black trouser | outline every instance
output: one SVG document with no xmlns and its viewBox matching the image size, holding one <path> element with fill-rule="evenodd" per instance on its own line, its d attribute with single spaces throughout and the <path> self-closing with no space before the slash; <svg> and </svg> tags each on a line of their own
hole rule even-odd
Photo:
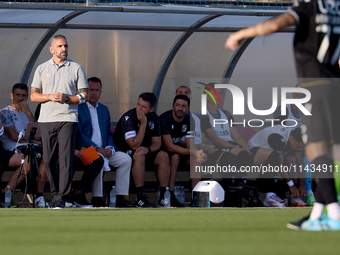
<svg viewBox="0 0 340 255">
<path fill-rule="evenodd" d="M 337 198 L 335 186 L 333 177 L 333 173 L 329 171 L 322 173 L 317 173 L 321 176 L 317 182 L 315 194 L 315 197 L 316 201 L 322 204 L 329 204 L 335 202 L 337 202 Z M 316 169 L 317 168 L 323 165 L 330 166 L 331 164 L 334 168 L 333 164 L 333 160 L 328 158 L 327 156 L 322 156 L 317 158 L 312 161 L 312 165 L 314 165 Z"/>
<path fill-rule="evenodd" d="M 73 174 L 72 164 L 75 151 L 75 141 L 77 126 L 77 122 L 50 122 L 48 123 L 39 123 L 40 127 L 43 147 L 43 157 L 46 168 L 46 173 L 50 183 L 51 193 L 55 201 L 62 199 L 65 201 L 67 196 L 71 190 L 71 185 Z M 59 157 L 59 171 L 57 165 L 58 159 Z"/>
<path fill-rule="evenodd" d="M 83 193 L 92 191 L 92 184 L 95 178 L 97 177 L 101 170 L 104 164 L 104 160 L 101 156 L 90 164 L 86 165 L 83 164 L 81 160 L 79 160 L 77 156 L 74 156 L 73 167 L 74 170 L 75 168 L 75 171 L 84 171 L 84 172 L 81 179 L 74 187 L 74 188 L 83 192 Z"/>
<path fill-rule="evenodd" d="M 315 194 L 315 198 L 318 203 L 324 204 L 326 205 L 332 203 L 337 202 L 336 192 L 334 183 L 334 179 L 330 178 L 328 179 L 319 179 L 319 181 L 317 182 Z"/>
</svg>

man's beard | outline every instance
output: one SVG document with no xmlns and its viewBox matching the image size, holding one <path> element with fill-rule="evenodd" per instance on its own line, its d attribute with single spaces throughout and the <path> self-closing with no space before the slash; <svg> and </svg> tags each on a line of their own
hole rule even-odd
<svg viewBox="0 0 340 255">
<path fill-rule="evenodd" d="M 61 55 L 66 52 L 62 52 L 61 54 L 57 56 L 58 58 L 62 60 L 66 60 L 67 56 L 68 56 L 67 52 L 66 55 Z"/>
<path fill-rule="evenodd" d="M 182 110 L 181 113 L 182 111 L 181 116 L 179 113 L 178 115 L 178 110 L 176 113 L 175 111 L 175 116 L 178 118 L 182 118 L 186 115 L 185 114 Z"/>
</svg>

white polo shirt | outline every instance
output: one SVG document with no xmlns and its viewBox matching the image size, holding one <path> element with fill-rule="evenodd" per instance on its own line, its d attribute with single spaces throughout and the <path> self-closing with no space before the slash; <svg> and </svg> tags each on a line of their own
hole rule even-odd
<svg viewBox="0 0 340 255">
<path fill-rule="evenodd" d="M 81 89 L 88 88 L 88 85 L 85 73 L 82 67 L 75 62 L 67 58 L 65 62 L 60 66 L 54 63 L 53 58 L 38 66 L 35 72 L 31 86 L 40 89 L 42 94 L 50 94 L 56 92 L 62 92 L 68 96 L 74 96 L 78 94 L 78 90 Z M 49 101 L 41 104 L 41 109 L 39 118 L 37 121 L 42 123 L 47 122 L 78 122 L 78 104 L 71 104 Z"/>
</svg>

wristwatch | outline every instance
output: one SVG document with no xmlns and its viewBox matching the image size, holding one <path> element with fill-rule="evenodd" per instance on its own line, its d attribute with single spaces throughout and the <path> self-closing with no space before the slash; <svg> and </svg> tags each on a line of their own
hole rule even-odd
<svg viewBox="0 0 340 255">
<path fill-rule="evenodd" d="M 69 101 L 69 96 L 66 96 L 65 104 L 66 103 L 70 102 Z"/>
</svg>

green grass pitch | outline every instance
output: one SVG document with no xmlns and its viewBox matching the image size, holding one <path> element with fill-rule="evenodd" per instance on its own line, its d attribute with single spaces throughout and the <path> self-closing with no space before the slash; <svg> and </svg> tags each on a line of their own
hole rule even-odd
<svg viewBox="0 0 340 255">
<path fill-rule="evenodd" d="M 56 254 L 60 255 L 73 254 L 158 254 L 162 255 L 193 254 L 262 254 L 337 254 L 340 241 L 340 232 L 308 232 L 288 230 L 285 225 L 289 221 L 296 220 L 310 213 L 311 208 L 217 208 L 123 209 L 70 209 L 58 210 L 21 208 L 19 209 L 0 209 L 0 224 L 1 231 L 0 246 L 1 254 L 7 255 L 12 254 L 32 255 L 43 254 Z"/>
</svg>

